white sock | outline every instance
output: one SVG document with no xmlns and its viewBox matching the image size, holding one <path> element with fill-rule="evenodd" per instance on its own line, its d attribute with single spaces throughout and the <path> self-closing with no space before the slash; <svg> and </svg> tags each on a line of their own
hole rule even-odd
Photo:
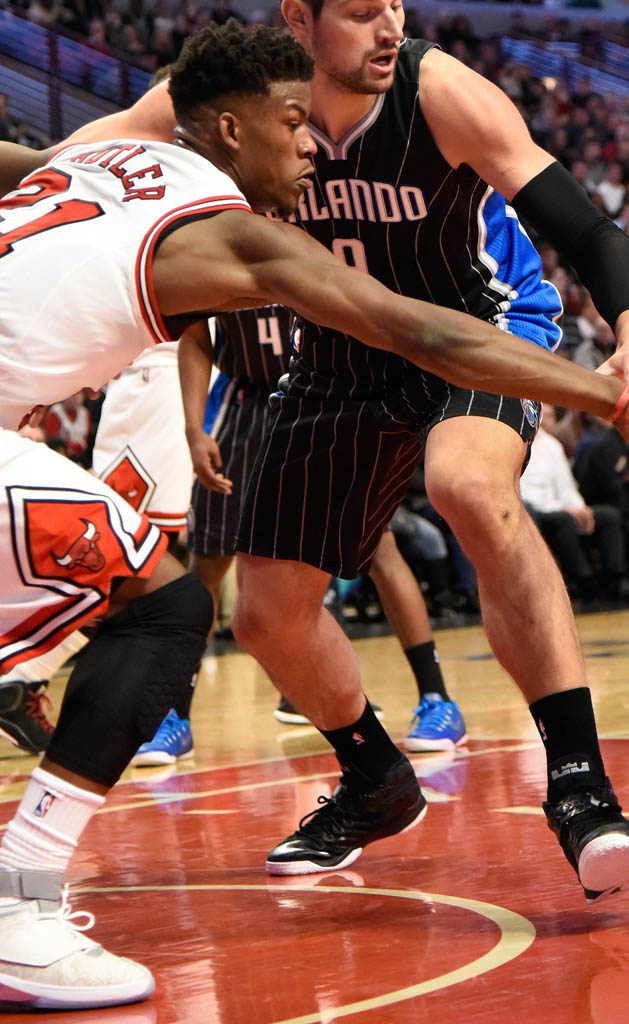
<svg viewBox="0 0 629 1024">
<path fill-rule="evenodd" d="M 57 670 L 74 654 L 81 650 L 88 643 L 88 639 L 78 630 L 64 639 L 55 647 L 36 658 L 21 663 L 2 676 L 2 681 L 19 681 L 32 682 L 50 679 Z"/>
<path fill-rule="evenodd" d="M 60 871 L 64 871 L 76 847 L 81 834 L 92 816 L 105 803 L 105 797 L 80 788 L 40 768 L 35 768 L 15 816 L 6 829 L 0 848 L 0 869 L 20 870 L 25 868 Z M 17 901 L 9 899 L 0 899 L 0 907 Z"/>
</svg>

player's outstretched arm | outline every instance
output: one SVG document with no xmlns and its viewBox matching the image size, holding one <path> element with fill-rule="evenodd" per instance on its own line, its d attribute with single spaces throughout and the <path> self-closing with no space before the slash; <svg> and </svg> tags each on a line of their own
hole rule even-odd
<svg viewBox="0 0 629 1024">
<path fill-rule="evenodd" d="M 624 387 L 619 381 L 583 369 L 469 315 L 400 296 L 367 275 L 346 267 L 324 247 L 295 227 L 238 211 L 230 211 L 174 231 L 160 247 L 154 268 L 154 284 L 161 314 L 167 316 L 197 309 L 226 310 L 276 303 L 284 304 L 310 320 L 351 335 L 376 348 L 392 351 L 463 388 L 474 387 L 499 394 L 536 399 L 608 417 Z"/>
</svg>

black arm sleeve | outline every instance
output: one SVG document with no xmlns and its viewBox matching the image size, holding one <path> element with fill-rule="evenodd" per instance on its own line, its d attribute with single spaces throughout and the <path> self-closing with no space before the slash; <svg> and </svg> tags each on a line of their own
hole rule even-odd
<svg viewBox="0 0 629 1024">
<path fill-rule="evenodd" d="M 567 259 L 577 272 L 584 286 L 590 291 L 594 304 L 601 315 L 613 329 L 618 316 L 629 307 L 629 237 L 610 220 L 599 212 L 573 177 L 561 164 L 555 162 L 538 174 L 517 193 L 510 205 Z"/>
</svg>

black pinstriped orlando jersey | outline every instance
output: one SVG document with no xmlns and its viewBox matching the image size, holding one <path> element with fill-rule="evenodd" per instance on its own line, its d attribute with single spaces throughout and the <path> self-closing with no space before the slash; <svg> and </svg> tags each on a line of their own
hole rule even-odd
<svg viewBox="0 0 629 1024">
<path fill-rule="evenodd" d="M 423 116 L 418 94 L 419 65 L 432 43 L 406 39 L 401 43 L 395 81 L 388 93 L 379 96 L 371 111 L 335 145 L 316 127 L 309 125 L 318 146 L 314 187 L 301 197 L 294 220 L 348 264 L 366 270 L 394 291 L 474 314 L 542 345 L 554 347 L 562 335 L 552 319 L 562 310 L 555 287 L 541 281 L 541 261 L 510 206 L 466 164 L 454 170 L 440 153 Z M 424 389 L 423 375 L 397 356 L 369 348 L 344 335 L 301 321 L 295 330 L 294 343 L 300 354 L 292 380 L 297 389 L 316 395 L 363 397 L 403 394 L 413 408 Z"/>
<path fill-rule="evenodd" d="M 247 378 L 253 382 L 266 382 L 272 389 L 276 386 L 279 379 L 287 370 L 290 353 L 290 329 L 293 313 L 283 306 L 273 305 L 252 309 L 247 309 L 217 316 L 216 320 L 218 357 L 217 368 L 232 378 Z"/>
</svg>

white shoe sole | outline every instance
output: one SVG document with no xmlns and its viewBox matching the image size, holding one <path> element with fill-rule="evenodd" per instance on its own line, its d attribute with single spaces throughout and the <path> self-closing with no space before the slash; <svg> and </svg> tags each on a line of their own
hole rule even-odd
<svg viewBox="0 0 629 1024">
<path fill-rule="evenodd" d="M 147 970 L 145 979 L 100 988 L 87 986 L 72 988 L 68 987 L 39 984 L 30 980 L 20 979 L 0 971 L 0 1003 L 14 1005 L 17 1011 L 34 1008 L 41 1009 L 85 1009 L 128 1004 L 146 999 L 155 991 L 155 981 Z"/>
<path fill-rule="evenodd" d="M 467 734 L 464 734 L 460 739 L 455 742 L 450 739 L 437 740 L 439 739 L 425 739 L 409 736 L 405 737 L 403 741 L 403 745 L 406 750 L 410 752 L 434 752 L 448 750 L 453 750 L 467 742 Z"/>
<path fill-rule="evenodd" d="M 274 712 L 274 717 L 280 722 L 284 724 L 299 725 L 310 725 L 312 724 L 307 717 L 297 712 L 286 712 L 277 707 Z M 374 711 L 376 717 L 379 721 L 383 721 L 384 715 L 382 709 Z"/>
<path fill-rule="evenodd" d="M 611 832 L 600 836 L 592 840 L 584 848 L 579 858 L 578 868 L 579 878 L 585 889 L 597 891 L 606 891 L 620 888 L 629 885 L 629 835 Z"/>
<path fill-rule="evenodd" d="M 314 862 L 308 861 L 280 862 L 266 861 L 266 872 L 271 875 L 280 876 L 300 875 L 330 872 L 335 872 L 354 863 L 364 849 L 359 847 L 349 852 L 343 860 L 336 864 L 328 866 L 322 866 Z M 415 819 L 397 833 L 392 835 L 400 835 L 410 830 L 420 823 L 426 814 L 428 806 L 426 803 Z M 394 836 L 385 836 L 385 840 Z"/>
<path fill-rule="evenodd" d="M 309 725 L 311 724 L 308 718 L 301 714 L 297 713 L 286 712 L 278 708 L 274 712 L 274 717 L 280 722 L 284 724 L 305 725 Z"/>
<path fill-rule="evenodd" d="M 169 754 L 165 751 L 154 751 L 136 754 L 130 763 L 132 767 L 145 767 L 169 765 L 181 760 L 188 760 L 194 757 L 194 748 L 192 748 L 184 754 L 178 755 Z"/>
</svg>

